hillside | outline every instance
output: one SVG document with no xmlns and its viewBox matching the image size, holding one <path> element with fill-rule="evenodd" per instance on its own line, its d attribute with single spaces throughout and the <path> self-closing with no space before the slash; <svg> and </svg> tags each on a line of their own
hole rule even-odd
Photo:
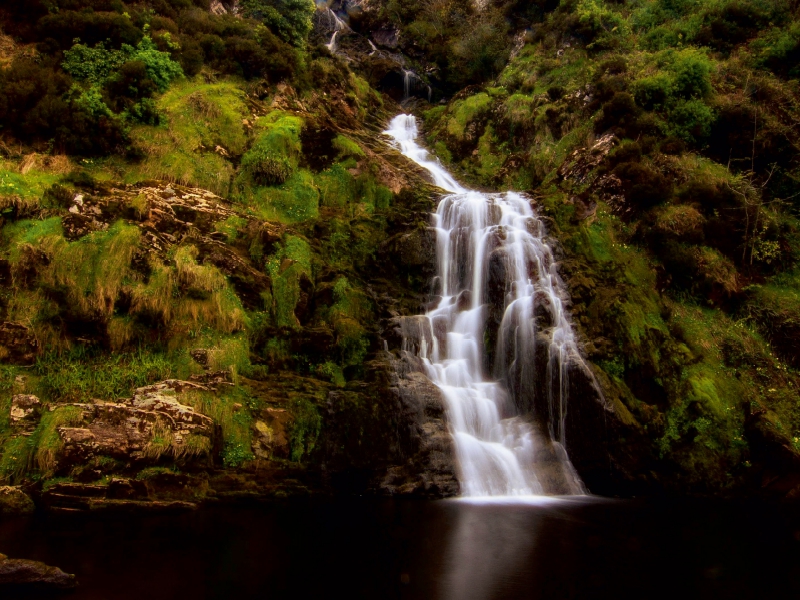
<svg viewBox="0 0 800 600">
<path fill-rule="evenodd" d="M 604 400 L 572 394 L 566 447 L 590 491 L 603 494 L 675 493 L 791 496 L 800 490 L 800 265 L 797 209 L 800 204 L 800 23 L 793 3 L 771 0 L 492 2 L 367 0 L 318 6 L 304 0 L 146 0 L 16 0 L 0 9 L 0 477 L 51 506 L 112 505 L 115 501 L 182 502 L 254 496 L 342 492 L 453 495 L 459 490 L 439 392 L 403 353 L 399 318 L 419 315 L 429 301 L 436 256 L 429 218 L 440 192 L 379 133 L 402 110 L 419 116 L 428 145 L 445 166 L 479 189 L 524 191 L 549 228 L 571 296 L 572 319 Z"/>
</svg>

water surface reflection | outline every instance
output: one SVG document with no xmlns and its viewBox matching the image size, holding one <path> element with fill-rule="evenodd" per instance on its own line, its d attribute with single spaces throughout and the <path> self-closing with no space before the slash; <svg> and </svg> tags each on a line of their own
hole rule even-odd
<svg viewBox="0 0 800 600">
<path fill-rule="evenodd" d="M 748 503 L 652 501 L 622 502 L 583 497 L 526 502 L 495 500 L 491 502 L 370 500 L 357 498 L 332 502 L 297 502 L 246 507 L 228 507 L 191 514 L 131 517 L 89 515 L 36 517 L 32 519 L 0 522 L 0 551 L 15 557 L 39 559 L 77 574 L 82 587 L 68 598 L 77 600 L 286 598 L 306 597 L 475 599 L 508 598 L 749 598 L 796 597 L 800 589 L 800 520 L 796 508 Z"/>
</svg>

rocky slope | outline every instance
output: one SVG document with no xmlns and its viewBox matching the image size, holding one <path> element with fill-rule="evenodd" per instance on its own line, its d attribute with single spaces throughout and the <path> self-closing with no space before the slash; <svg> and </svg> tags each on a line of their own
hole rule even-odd
<svg viewBox="0 0 800 600">
<path fill-rule="evenodd" d="M 403 319 L 420 313 L 428 299 L 435 245 L 428 218 L 438 192 L 379 135 L 400 100 L 424 120 L 429 145 L 462 179 L 480 187 L 524 190 L 547 221 L 572 295 L 572 314 L 605 397 L 603 404 L 575 376 L 567 425 L 569 455 L 592 491 L 599 493 L 797 494 L 800 459 L 797 357 L 797 25 L 788 4 L 735 2 L 609 4 L 601 2 L 521 3 L 347 1 L 316 8 L 305 2 L 11 2 L 0 10 L 0 210 L 0 477 L 54 510 L 185 510 L 226 499 L 316 493 L 396 493 L 447 496 L 459 491 L 439 393 L 401 349 Z"/>
</svg>

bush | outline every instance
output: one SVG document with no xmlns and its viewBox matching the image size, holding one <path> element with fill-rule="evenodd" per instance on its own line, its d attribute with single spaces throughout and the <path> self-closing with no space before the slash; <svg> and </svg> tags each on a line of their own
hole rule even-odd
<svg viewBox="0 0 800 600">
<path fill-rule="evenodd" d="M 602 106 L 602 114 L 595 124 L 595 131 L 601 132 L 611 128 L 620 128 L 629 137 L 633 137 L 628 130 L 633 130 L 636 125 L 637 116 L 639 112 L 633 97 L 629 92 L 618 92 L 607 102 Z"/>
<path fill-rule="evenodd" d="M 715 119 L 714 111 L 704 103 L 698 100 L 679 101 L 669 112 L 665 132 L 670 135 L 688 142 L 700 142 L 708 138 Z"/>
<path fill-rule="evenodd" d="M 640 106 L 648 110 L 657 110 L 663 108 L 670 99 L 672 91 L 672 82 L 669 76 L 663 73 L 660 73 L 655 75 L 636 81 L 633 87 L 635 100 Z"/>
<path fill-rule="evenodd" d="M 672 94 L 685 99 L 700 98 L 705 97 L 711 90 L 710 74 L 712 67 L 711 61 L 701 52 L 694 50 L 686 50 L 676 54 L 669 68 L 674 74 Z"/>
<path fill-rule="evenodd" d="M 284 41 L 298 47 L 304 46 L 312 27 L 312 19 L 315 9 L 315 3 L 311 0 L 241 0 L 241 11 L 244 15 L 261 21 L 280 37 Z"/>
<path fill-rule="evenodd" d="M 63 10 L 49 14 L 40 19 L 38 23 L 38 39 L 53 39 L 60 49 L 70 48 L 76 38 L 88 45 L 92 46 L 108 41 L 112 47 L 118 48 L 125 44 L 133 45 L 139 42 L 143 35 L 142 31 L 134 24 L 131 18 L 123 14 L 108 12 L 96 12 L 91 9 L 78 11 L 72 10 Z"/>
<path fill-rule="evenodd" d="M 125 78 L 125 73 L 116 74 L 126 64 L 131 63 L 142 65 L 136 68 L 142 69 L 158 90 L 163 92 L 169 86 L 170 82 L 183 76 L 182 70 L 179 64 L 172 60 L 169 54 L 158 50 L 150 37 L 145 36 L 136 48 L 126 44 L 119 50 L 108 50 L 102 43 L 92 48 L 80 43 L 75 45 L 64 54 L 63 68 L 77 79 L 96 84 L 104 84 L 108 81 L 120 77 Z"/>
<path fill-rule="evenodd" d="M 666 201 L 672 195 L 672 187 L 667 179 L 663 175 L 646 164 L 638 162 L 626 162 L 618 165 L 614 168 L 613 172 L 621 182 L 626 201 L 639 208 L 648 208 Z"/>
<path fill-rule="evenodd" d="M 795 22 L 786 28 L 774 27 L 770 29 L 750 46 L 754 52 L 756 65 L 767 68 L 780 76 L 796 78 L 800 76 L 800 22 Z"/>
</svg>

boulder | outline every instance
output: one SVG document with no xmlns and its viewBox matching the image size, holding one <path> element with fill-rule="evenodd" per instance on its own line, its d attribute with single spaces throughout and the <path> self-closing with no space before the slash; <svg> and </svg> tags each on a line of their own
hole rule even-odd
<svg viewBox="0 0 800 600">
<path fill-rule="evenodd" d="M 31 514 L 35 509 L 35 505 L 28 495 L 18 487 L 10 486 L 0 486 L 0 516 L 17 516 Z"/>
<path fill-rule="evenodd" d="M 56 567 L 50 566 L 38 561 L 19 559 L 12 559 L 0 553 L 0 590 L 7 586 L 30 588 L 61 590 L 72 589 L 78 585 L 74 575 L 68 574 Z"/>
<path fill-rule="evenodd" d="M 37 396 L 28 394 L 17 394 L 12 397 L 10 412 L 10 420 L 11 424 L 15 429 L 22 430 L 30 430 L 34 429 L 39 420 L 41 408 L 41 402 Z"/>
</svg>

